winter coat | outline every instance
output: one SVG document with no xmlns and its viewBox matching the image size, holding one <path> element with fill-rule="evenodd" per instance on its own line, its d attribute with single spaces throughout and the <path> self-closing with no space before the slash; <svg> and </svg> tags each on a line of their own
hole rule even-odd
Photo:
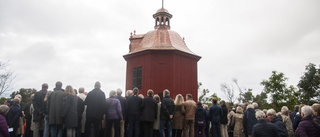
<svg viewBox="0 0 320 137">
<path fill-rule="evenodd" d="M 294 116 L 293 127 L 293 128 L 295 132 L 302 118 L 299 112 L 298 111 L 295 117 Z"/>
<path fill-rule="evenodd" d="M 199 104 L 196 110 L 195 117 L 195 126 L 204 126 L 205 128 L 206 124 L 207 111 L 200 105 Z"/>
<path fill-rule="evenodd" d="M 282 114 L 281 116 L 286 127 L 287 133 L 289 137 L 294 137 L 294 133 L 292 125 L 292 123 L 291 119 L 287 116 Z"/>
<path fill-rule="evenodd" d="M 317 116 L 312 119 L 319 124 L 320 124 L 320 116 Z"/>
<path fill-rule="evenodd" d="M 63 99 L 64 93 L 62 89 L 59 89 L 55 88 L 53 92 L 49 95 L 48 100 L 49 120 L 49 124 L 63 124 L 63 122 L 61 116 L 61 111 Z"/>
<path fill-rule="evenodd" d="M 39 122 L 35 123 L 33 119 L 34 117 L 35 112 L 34 114 L 34 107 L 32 103 L 30 107 L 30 112 L 32 115 L 32 120 L 30 128 L 31 131 L 34 131 L 39 130 L 40 131 L 44 129 L 44 122 Z"/>
<path fill-rule="evenodd" d="M 293 122 L 295 117 L 298 111 L 295 111 L 291 112 L 289 116 L 291 120 L 292 124 Z"/>
<path fill-rule="evenodd" d="M 170 120 L 170 115 L 175 115 L 175 106 L 174 101 L 169 97 L 171 96 L 165 96 L 162 101 L 161 106 L 161 108 L 160 119 L 163 120 L 167 121 Z"/>
<path fill-rule="evenodd" d="M 26 105 L 24 109 L 25 119 L 26 119 L 26 123 L 31 123 L 32 115 L 30 112 L 30 107 L 32 103 L 32 101 L 29 101 Z"/>
<path fill-rule="evenodd" d="M 85 108 L 84 103 L 84 102 L 81 98 L 77 96 L 77 110 L 78 122 L 82 120 L 82 116 Z"/>
<path fill-rule="evenodd" d="M 123 118 L 121 110 L 121 105 L 120 101 L 116 98 L 115 97 L 111 97 L 111 98 L 106 99 L 106 103 L 108 106 L 108 108 L 106 108 L 106 119 L 109 120 L 123 120 Z"/>
<path fill-rule="evenodd" d="M 84 93 L 80 93 L 79 92 L 78 97 L 83 101 L 84 109 L 82 113 L 81 124 L 81 133 L 84 133 L 85 132 L 85 128 L 86 116 L 86 111 L 87 105 L 86 107 L 84 100 L 85 102 L 86 96 Z M 79 113 L 78 114 L 79 116 Z"/>
<path fill-rule="evenodd" d="M 64 121 L 66 129 L 67 128 L 73 128 L 78 126 L 78 112 L 77 107 L 78 97 L 74 95 L 69 94 L 65 94 L 63 98 L 62 106 L 61 111 L 61 116 Z"/>
<path fill-rule="evenodd" d="M 11 106 L 8 113 L 7 112 L 6 118 L 7 124 L 9 127 L 10 128 L 18 129 L 19 127 L 19 119 L 22 115 L 22 113 L 20 105 L 16 104 L 15 104 Z"/>
<path fill-rule="evenodd" d="M 278 135 L 280 136 L 278 137 L 288 137 L 288 136 L 285 124 L 284 123 L 281 116 L 277 116 L 271 120 L 271 124 L 272 123 L 276 126 Z"/>
<path fill-rule="evenodd" d="M 223 124 L 227 124 L 228 122 L 228 118 L 227 117 L 228 113 L 228 109 L 227 109 L 226 105 L 222 106 L 221 106 L 223 114 L 220 120 L 220 123 Z"/>
<path fill-rule="evenodd" d="M 130 97 L 127 100 L 127 116 L 132 115 L 136 115 L 140 116 L 141 108 L 142 99 L 136 95 L 134 95 Z"/>
<path fill-rule="evenodd" d="M 140 121 L 143 121 L 152 122 L 152 124 L 157 117 L 157 110 L 158 112 L 157 105 L 157 101 L 151 96 L 147 96 L 149 97 L 145 97 L 142 101 L 141 108 L 141 116 Z"/>
<path fill-rule="evenodd" d="M 219 123 L 222 116 L 223 115 L 222 108 L 216 104 L 213 104 L 209 109 L 209 117 L 210 121 L 215 123 Z"/>
<path fill-rule="evenodd" d="M 102 120 L 103 118 L 104 113 L 105 115 L 106 100 L 104 92 L 99 88 L 96 88 L 89 92 L 85 100 L 85 105 L 87 105 L 86 114 L 86 119 Z"/>
<path fill-rule="evenodd" d="M 306 117 L 302 118 L 301 122 L 299 124 L 297 129 L 295 133 L 296 137 L 319 137 L 320 133 L 320 126 L 317 122 L 313 121 L 311 117 L 309 116 L 310 117 Z"/>
<path fill-rule="evenodd" d="M 268 122 L 264 119 L 260 119 L 257 124 L 256 123 L 253 127 L 252 133 L 252 137 L 279 137 L 277 131 L 276 126 L 273 124 Z"/>
<path fill-rule="evenodd" d="M 176 129 L 181 130 L 183 129 L 183 116 L 185 113 L 185 109 L 183 105 L 183 104 L 181 105 L 176 105 L 175 108 L 175 114 L 172 120 L 172 129 Z"/>
<path fill-rule="evenodd" d="M 243 119 L 243 128 L 246 135 L 248 135 L 252 134 L 252 128 L 257 122 L 257 120 L 255 116 L 255 110 L 251 108 L 249 108 L 244 112 Z"/>
<path fill-rule="evenodd" d="M 8 131 L 7 122 L 5 118 L 1 113 L 0 115 L 0 137 L 9 137 L 10 136 Z"/>
<path fill-rule="evenodd" d="M 231 126 L 233 126 L 234 127 L 233 134 L 234 137 L 243 137 L 246 135 L 242 132 L 243 128 L 243 111 L 239 111 L 235 114 L 234 114 L 231 122 Z"/>
<path fill-rule="evenodd" d="M 183 104 L 185 111 L 185 115 L 184 119 L 187 120 L 195 120 L 195 115 L 197 107 L 196 102 L 192 100 L 187 100 L 186 102 L 185 100 L 184 106 Z"/>
<path fill-rule="evenodd" d="M 121 95 L 117 95 L 117 99 L 120 101 L 121 105 L 121 110 L 123 118 L 124 119 L 126 119 L 126 109 L 127 103 L 126 102 L 126 98 L 122 97 Z"/>
<path fill-rule="evenodd" d="M 43 90 L 38 91 L 40 92 L 35 93 L 34 97 L 32 101 L 34 109 L 34 116 L 33 120 L 36 121 L 38 121 L 43 120 L 44 116 L 43 113 L 44 115 L 44 111 L 42 106 L 43 106 L 44 99 L 46 95 L 47 91 L 48 90 L 43 89 Z"/>
<path fill-rule="evenodd" d="M 157 117 L 154 122 L 153 129 L 155 130 L 159 130 L 160 126 L 160 120 L 161 106 L 161 102 L 160 102 L 158 103 L 157 104 Z"/>
</svg>

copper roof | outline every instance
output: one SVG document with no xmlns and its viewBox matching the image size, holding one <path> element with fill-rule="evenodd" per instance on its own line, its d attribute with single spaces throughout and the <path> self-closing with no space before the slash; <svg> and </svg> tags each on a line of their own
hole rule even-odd
<svg viewBox="0 0 320 137">
<path fill-rule="evenodd" d="M 163 26 L 151 31 L 150 31 L 144 35 L 139 35 L 132 38 L 139 38 L 143 37 L 141 42 L 140 42 L 138 46 L 131 50 L 129 53 L 130 54 L 146 50 L 177 50 L 194 55 L 198 56 L 189 49 L 186 45 L 184 41 L 177 32 L 170 30 Z"/>
<path fill-rule="evenodd" d="M 158 9 L 156 13 L 161 12 L 165 12 L 169 13 L 167 9 L 161 8 L 159 9 Z"/>
</svg>

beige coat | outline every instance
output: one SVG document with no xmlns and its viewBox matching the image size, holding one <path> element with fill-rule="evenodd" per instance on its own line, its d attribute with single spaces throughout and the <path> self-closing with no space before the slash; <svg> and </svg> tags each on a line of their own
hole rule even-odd
<svg viewBox="0 0 320 137">
<path fill-rule="evenodd" d="M 241 112 L 237 111 L 236 114 L 235 113 L 232 119 L 231 125 L 234 126 L 234 130 L 233 134 L 234 132 L 234 137 L 245 137 L 245 134 L 242 132 L 243 128 L 243 113 L 244 112 L 240 111 Z"/>
<path fill-rule="evenodd" d="M 195 120 L 196 106 L 197 108 L 195 101 L 191 100 L 187 100 L 187 102 L 186 100 L 184 104 L 185 114 L 185 120 Z"/>
<path fill-rule="evenodd" d="M 281 114 L 281 116 L 283 120 L 284 124 L 285 122 L 287 132 L 289 137 L 294 137 L 293 127 L 292 126 L 292 122 L 290 118 L 288 116 Z"/>
<path fill-rule="evenodd" d="M 175 112 L 174 116 L 172 120 L 172 129 L 177 129 L 182 130 L 183 128 L 183 116 L 185 112 L 184 106 L 182 105 L 176 105 L 175 108 Z"/>
</svg>

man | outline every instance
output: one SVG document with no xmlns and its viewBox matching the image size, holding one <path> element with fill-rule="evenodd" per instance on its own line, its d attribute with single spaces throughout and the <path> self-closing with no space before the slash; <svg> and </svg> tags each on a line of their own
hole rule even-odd
<svg viewBox="0 0 320 137">
<path fill-rule="evenodd" d="M 133 90 L 133 95 L 128 98 L 127 103 L 127 113 L 129 124 L 129 126 L 128 137 L 139 137 L 140 127 L 140 108 L 142 101 L 142 99 L 138 96 L 139 90 L 139 89 L 135 87 Z"/>
<path fill-rule="evenodd" d="M 243 103 L 243 111 L 246 111 L 247 110 L 247 106 L 248 104 L 247 103 Z"/>
<path fill-rule="evenodd" d="M 226 106 L 226 104 L 224 100 L 221 100 L 220 103 L 220 107 L 221 105 L 223 115 L 222 116 L 220 119 L 221 129 L 221 136 L 224 137 L 228 137 L 227 125 L 228 123 L 228 116 L 227 118 L 228 114 L 228 110 Z M 237 104 L 236 106 L 238 106 Z"/>
<path fill-rule="evenodd" d="M 152 137 L 153 135 L 153 124 L 155 120 L 157 117 L 157 113 L 158 109 L 157 102 L 153 97 L 154 93 L 152 89 L 150 89 L 147 91 L 147 95 L 149 95 L 142 100 L 141 109 L 141 119 L 143 135 L 145 137 Z"/>
<path fill-rule="evenodd" d="M 172 132 L 171 121 L 174 115 L 175 111 L 175 107 L 174 102 L 170 97 L 170 91 L 167 89 L 166 88 L 163 92 L 164 97 L 161 104 L 160 122 L 160 130 L 159 128 L 160 136 L 163 137 L 172 137 Z M 167 135 L 165 135 L 165 130 L 164 132 L 165 126 L 167 129 Z"/>
<path fill-rule="evenodd" d="M 85 91 L 83 87 L 80 87 L 79 90 L 79 94 L 77 96 L 77 105 L 78 121 L 78 126 L 76 130 L 77 130 L 76 136 L 79 137 L 84 136 L 84 132 L 85 122 L 86 119 L 85 118 L 86 114 L 85 116 L 85 108 L 84 103 L 86 96 L 84 93 Z"/>
<path fill-rule="evenodd" d="M 50 133 L 51 133 L 51 137 L 62 137 L 63 135 L 63 122 L 61 116 L 61 111 L 63 99 L 64 91 L 62 88 L 62 84 L 59 80 L 58 82 L 56 82 L 54 90 L 50 95 L 48 99 L 48 103 L 49 109 L 48 107 L 49 113 L 49 123 L 51 128 Z"/>
<path fill-rule="evenodd" d="M 32 103 L 33 97 L 34 99 L 34 94 L 31 94 L 30 99 L 30 100 L 26 105 L 24 109 L 25 118 L 26 120 L 26 124 L 25 137 L 32 137 L 33 135 L 33 130 L 32 132 L 30 128 L 31 126 L 32 114 L 30 112 L 30 108 Z"/>
<path fill-rule="evenodd" d="M 187 94 L 186 96 L 186 100 L 183 106 L 184 106 L 185 111 L 184 124 L 184 128 L 183 130 L 184 134 L 183 132 L 184 137 L 189 137 L 189 135 L 188 131 L 190 131 L 190 136 L 193 137 L 194 137 L 194 129 L 195 115 L 197 107 L 196 103 L 197 102 L 193 101 L 192 96 L 191 94 Z"/>
<path fill-rule="evenodd" d="M 17 132 L 19 127 L 19 119 L 22 115 L 22 111 L 20 105 L 20 100 L 16 98 L 12 100 L 13 104 L 10 108 L 9 111 L 6 116 L 6 119 L 9 129 L 12 128 L 14 129 L 12 130 L 14 131 L 10 132 L 10 137 L 16 137 Z"/>
<path fill-rule="evenodd" d="M 214 98 L 212 100 L 213 105 L 209 108 L 209 119 L 211 122 L 212 127 L 211 128 L 212 136 L 215 137 L 221 137 L 220 124 L 220 118 L 221 118 L 223 114 L 222 109 L 218 104 L 217 106 L 217 100 L 218 99 Z"/>
<path fill-rule="evenodd" d="M 290 116 L 289 116 L 293 124 L 293 122 L 295 117 L 299 111 L 299 105 L 295 105 L 294 107 L 294 111 L 290 113 Z"/>
<path fill-rule="evenodd" d="M 125 130 L 124 129 L 126 128 L 124 128 L 126 116 L 126 110 L 125 112 L 126 108 L 126 98 L 125 98 L 120 95 L 122 95 L 122 91 L 119 87 L 117 90 L 117 99 L 120 101 L 122 114 L 124 120 L 120 121 L 120 137 L 124 137 Z"/>
<path fill-rule="evenodd" d="M 251 104 L 250 103 L 247 107 L 247 109 L 244 113 L 243 118 L 243 129 L 246 136 L 251 137 L 252 132 L 252 128 L 257 122 L 257 120 L 255 114 L 256 113 L 254 109 L 254 106 Z"/>
<path fill-rule="evenodd" d="M 87 105 L 86 115 L 85 132 L 85 137 L 91 137 L 92 129 L 91 130 L 91 125 L 93 125 L 93 126 L 95 137 L 99 137 L 99 132 L 102 119 L 105 112 L 106 106 L 106 100 L 104 92 L 100 89 L 101 87 L 101 85 L 99 81 L 97 81 L 94 86 L 94 89 L 88 93 L 88 94 L 85 100 L 85 105 Z"/>
<path fill-rule="evenodd" d="M 292 126 L 292 122 L 290 118 L 288 117 L 289 113 L 289 110 L 287 106 L 283 106 L 281 110 L 281 116 L 283 120 L 283 121 L 285 124 L 288 136 L 290 137 L 294 137 L 293 127 Z"/>
<path fill-rule="evenodd" d="M 48 86 L 48 85 L 49 84 L 46 83 L 42 84 L 42 90 L 38 91 L 40 92 L 35 93 L 34 98 L 32 101 L 32 102 L 34 109 L 34 117 L 33 119 L 34 123 L 34 127 L 33 136 L 36 137 L 40 136 L 41 137 L 43 136 L 43 130 L 39 130 L 42 129 L 44 129 L 44 116 L 45 116 L 43 108 L 44 100 L 45 97 L 47 92 Z"/>
<path fill-rule="evenodd" d="M 252 137 L 278 137 L 276 126 L 272 124 L 267 122 L 264 117 L 265 115 L 266 114 L 262 111 L 257 111 L 255 114 L 256 118 L 258 121 L 258 123 L 253 126 L 252 135 Z"/>
<path fill-rule="evenodd" d="M 288 137 L 287 130 L 286 132 L 286 127 L 282 120 L 282 118 L 279 114 L 279 116 L 276 115 L 276 111 L 273 109 L 269 109 L 267 112 L 268 117 L 270 118 L 271 122 L 272 123 L 276 126 L 278 135 L 280 137 Z"/>
</svg>

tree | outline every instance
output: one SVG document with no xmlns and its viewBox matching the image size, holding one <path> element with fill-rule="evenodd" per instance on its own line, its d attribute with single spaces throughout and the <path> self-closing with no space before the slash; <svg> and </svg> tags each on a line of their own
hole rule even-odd
<svg viewBox="0 0 320 137">
<path fill-rule="evenodd" d="M 22 97 L 22 102 L 21 100 L 20 104 L 22 107 L 23 108 L 24 108 L 27 102 L 31 100 L 30 99 L 31 94 L 34 94 L 38 91 L 35 89 L 30 89 L 32 88 L 24 89 L 26 88 L 22 88 L 18 91 L 12 92 L 11 96 L 10 94 L 11 99 L 15 99 L 13 98 L 18 94 L 20 94 Z"/>
<path fill-rule="evenodd" d="M 208 100 L 210 102 L 208 97 L 206 97 L 207 93 L 211 92 L 207 89 L 202 89 L 202 93 L 201 97 L 200 95 L 198 101 L 202 103 L 208 103 Z M 200 81 L 198 84 L 198 92 L 201 91 L 200 86 L 201 88 L 202 84 Z"/>
<path fill-rule="evenodd" d="M 248 89 L 248 90 L 240 95 L 243 97 L 240 97 L 241 101 L 241 102 L 246 103 L 251 103 L 253 101 L 254 97 L 252 91 L 252 89 Z"/>
<path fill-rule="evenodd" d="M 14 82 L 13 82 L 16 76 L 15 77 L 14 73 L 9 66 L 9 63 L 7 62 L 5 63 L 0 61 L 0 96 L 5 92 L 12 89 L 10 88 L 13 86 Z"/>
<path fill-rule="evenodd" d="M 251 101 L 258 103 L 259 107 L 259 108 L 263 109 L 267 109 L 271 107 L 270 106 L 267 101 L 268 96 L 267 95 L 265 92 L 260 92 L 262 93 L 258 94 L 254 97 L 253 96 L 253 100 Z"/>
<path fill-rule="evenodd" d="M 302 100 L 304 104 L 310 105 L 315 102 L 313 102 L 315 97 L 319 96 L 320 86 L 320 69 L 317 69 L 315 64 L 309 63 L 306 67 L 305 73 L 304 74 L 298 84 L 298 86 L 302 95 Z"/>
</svg>

